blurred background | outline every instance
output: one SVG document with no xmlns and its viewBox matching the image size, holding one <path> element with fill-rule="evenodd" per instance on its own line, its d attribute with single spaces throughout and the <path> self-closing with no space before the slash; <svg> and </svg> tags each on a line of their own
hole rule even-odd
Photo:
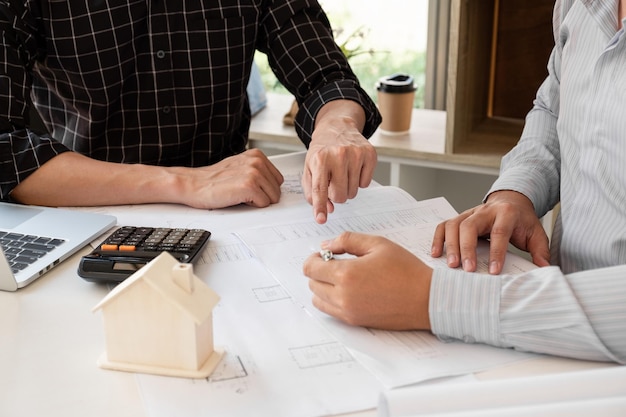
<svg viewBox="0 0 626 417">
<path fill-rule="evenodd" d="M 380 77 L 398 72 L 408 73 L 413 76 L 418 87 L 413 105 L 418 108 L 424 108 L 424 92 L 428 27 L 428 0 L 367 0 L 320 0 L 331 22 L 337 43 L 341 46 L 363 87 L 376 102 L 376 82 Z M 265 54 L 257 53 L 256 62 L 259 67 L 265 88 L 269 92 L 289 94 L 278 82 L 269 68 Z"/>
</svg>

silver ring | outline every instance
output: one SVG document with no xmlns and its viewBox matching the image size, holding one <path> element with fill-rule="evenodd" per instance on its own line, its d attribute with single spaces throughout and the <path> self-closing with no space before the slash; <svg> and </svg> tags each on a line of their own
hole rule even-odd
<svg viewBox="0 0 626 417">
<path fill-rule="evenodd" d="M 334 254 L 329 250 L 320 250 L 320 255 L 324 261 L 330 261 L 330 260 L 334 259 Z"/>
</svg>

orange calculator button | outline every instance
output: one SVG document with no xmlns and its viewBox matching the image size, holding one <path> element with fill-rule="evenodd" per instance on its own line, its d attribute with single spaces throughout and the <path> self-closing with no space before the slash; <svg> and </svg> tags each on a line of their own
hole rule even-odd
<svg viewBox="0 0 626 417">
<path fill-rule="evenodd" d="M 134 251 L 136 250 L 136 246 L 134 245 L 120 245 L 119 248 L 120 251 Z"/>
<path fill-rule="evenodd" d="M 108 251 L 117 251 L 118 249 L 118 245 L 112 244 L 102 244 L 101 246 L 101 250 Z"/>
</svg>

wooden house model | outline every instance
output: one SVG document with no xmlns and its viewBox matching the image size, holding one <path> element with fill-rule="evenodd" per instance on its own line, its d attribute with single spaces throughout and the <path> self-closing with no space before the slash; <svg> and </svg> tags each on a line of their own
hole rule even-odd
<svg viewBox="0 0 626 417">
<path fill-rule="evenodd" d="M 180 263 L 168 253 L 164 252 L 113 289 L 92 311 L 102 311 L 105 334 L 105 352 L 97 363 L 104 368 L 125 371 L 194 378 L 204 378 L 211 374 L 221 359 L 223 351 L 214 348 L 213 337 L 212 311 L 220 297 L 195 275 L 191 264 Z"/>
</svg>

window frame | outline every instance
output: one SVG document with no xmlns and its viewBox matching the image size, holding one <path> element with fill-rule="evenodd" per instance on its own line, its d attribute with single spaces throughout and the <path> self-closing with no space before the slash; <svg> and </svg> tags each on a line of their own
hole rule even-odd
<svg viewBox="0 0 626 417">
<path fill-rule="evenodd" d="M 428 9 L 428 26 L 426 56 L 426 68 L 424 92 L 424 108 L 429 109 L 442 110 L 446 109 L 448 59 L 450 32 L 450 20 L 451 0 L 429 0 Z"/>
</svg>

